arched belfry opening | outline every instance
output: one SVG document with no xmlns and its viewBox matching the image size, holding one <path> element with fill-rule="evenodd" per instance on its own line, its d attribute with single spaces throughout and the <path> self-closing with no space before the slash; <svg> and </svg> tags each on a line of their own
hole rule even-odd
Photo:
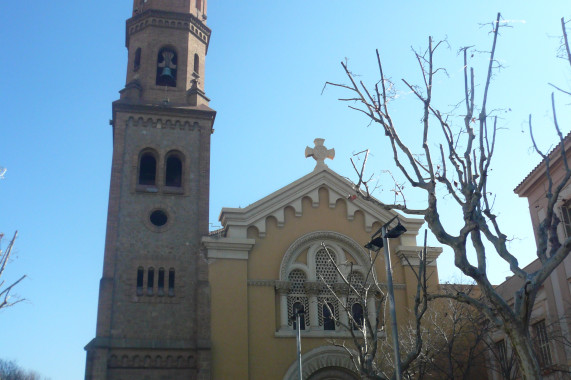
<svg viewBox="0 0 571 380">
<path fill-rule="evenodd" d="M 159 50 L 157 60 L 157 64 L 156 85 L 161 86 L 176 87 L 177 83 L 177 74 L 178 62 L 177 55 L 174 49 L 169 47 L 165 47 Z"/>
</svg>

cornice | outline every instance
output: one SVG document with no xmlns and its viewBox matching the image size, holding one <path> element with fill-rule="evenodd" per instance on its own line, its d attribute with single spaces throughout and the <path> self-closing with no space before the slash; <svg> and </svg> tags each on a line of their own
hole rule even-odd
<svg viewBox="0 0 571 380">
<path fill-rule="evenodd" d="M 418 246 L 398 246 L 396 251 L 396 255 L 400 258 L 401 264 L 405 267 L 410 264 L 411 265 L 417 266 L 421 263 L 418 254 L 423 248 Z M 444 250 L 440 247 L 427 247 L 427 266 L 436 266 L 436 260 L 442 252 Z"/>
<path fill-rule="evenodd" d="M 228 259 L 247 260 L 250 251 L 255 244 L 255 239 L 226 238 L 204 237 L 202 239 L 202 243 L 209 253 L 207 255 L 209 259 Z"/>
<path fill-rule="evenodd" d="M 349 200 L 349 195 L 355 193 L 351 183 L 329 168 L 325 168 L 317 172 L 312 172 L 303 177 L 244 208 L 222 208 L 219 218 L 225 228 L 234 226 L 244 228 L 255 226 L 258 230 L 261 238 L 265 236 L 266 218 L 272 216 L 278 220 L 278 227 L 283 226 L 285 221 L 284 209 L 289 206 L 295 210 L 296 216 L 302 216 L 302 199 L 307 196 L 311 199 L 313 207 L 319 207 L 319 190 L 324 187 L 329 193 L 329 208 L 335 208 L 337 201 L 342 200 L 346 202 L 347 208 L 347 220 L 353 220 L 356 211 L 362 211 L 365 216 L 365 230 L 370 233 L 375 222 L 386 222 L 398 214 L 394 211 L 384 210 L 367 201 L 361 199 Z M 400 216 L 401 223 L 408 229 L 407 234 L 415 236 L 424 222 L 422 219 L 417 219 Z"/>
<path fill-rule="evenodd" d="M 194 15 L 187 13 L 170 12 L 159 10 L 147 10 L 127 20 L 126 25 L 126 39 L 125 43 L 127 48 L 129 47 L 129 40 L 131 36 L 148 27 L 159 27 L 184 30 L 189 32 L 206 45 L 206 52 L 208 48 L 211 34 L 211 30 L 205 25 Z"/>
</svg>

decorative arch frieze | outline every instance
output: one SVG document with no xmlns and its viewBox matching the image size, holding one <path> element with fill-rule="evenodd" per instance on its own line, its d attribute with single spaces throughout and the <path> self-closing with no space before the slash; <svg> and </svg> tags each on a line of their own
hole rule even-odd
<svg viewBox="0 0 571 380">
<path fill-rule="evenodd" d="M 150 117 L 146 119 L 142 117 L 137 117 L 132 116 L 127 119 L 126 125 L 129 127 L 141 128 L 160 129 L 178 130 L 187 131 L 200 131 L 206 127 L 197 122 L 190 123 L 189 121 L 169 118 L 152 118 Z"/>
</svg>

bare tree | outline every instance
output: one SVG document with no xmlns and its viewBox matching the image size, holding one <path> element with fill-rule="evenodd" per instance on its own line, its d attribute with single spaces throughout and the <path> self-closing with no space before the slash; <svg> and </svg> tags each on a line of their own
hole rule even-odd
<svg viewBox="0 0 571 380">
<path fill-rule="evenodd" d="M 23 275 L 18 279 L 10 284 L 6 284 L 3 276 L 6 268 L 9 262 L 13 247 L 18 234 L 17 230 L 5 250 L 1 251 L 1 245 L 4 235 L 3 233 L 0 233 L 0 310 L 4 308 L 12 306 L 24 300 L 19 298 L 11 301 L 11 292 L 15 286 L 23 280 L 27 276 Z"/>
<path fill-rule="evenodd" d="M 399 127 L 391 115 L 391 93 L 393 85 L 384 73 L 378 49 L 377 58 L 380 79 L 371 87 L 356 79 L 345 63 L 341 62 L 350 84 L 326 83 L 349 91 L 352 95 L 341 100 L 352 103 L 349 107 L 363 114 L 382 129 L 391 145 L 394 162 L 409 184 L 426 194 L 426 207 L 415 209 L 408 207 L 405 200 L 391 204 L 381 203 L 371 196 L 364 170 L 356 170 L 358 175 L 354 195 L 368 200 L 387 210 L 399 210 L 408 214 L 422 215 L 439 242 L 453 249 L 456 266 L 478 284 L 484 298 L 484 302 L 463 292 L 445 296 L 470 305 L 482 311 L 493 326 L 504 331 L 513 346 L 523 379 L 541 379 L 541 370 L 529 332 L 531 312 L 539 289 L 547 278 L 571 251 L 571 237 L 561 242 L 556 232 L 559 221 L 555 209 L 560 193 L 568 183 L 571 176 L 564 147 L 564 140 L 557 121 L 555 101 L 552 95 L 554 127 L 559 136 L 559 155 L 564 164 L 564 176 L 555 184 L 550 172 L 550 160 L 554 156 L 539 152 L 543 158 L 549 182 L 547 215 L 539 227 L 537 255 L 542 265 L 540 269 L 531 273 L 525 271 L 507 245 L 508 239 L 492 209 L 493 198 L 488 187 L 488 178 L 496 141 L 497 118 L 491 116 L 487 102 L 493 75 L 498 66 L 495 56 L 500 28 L 504 25 L 500 13 L 492 24 L 492 44 L 482 96 L 478 107 L 476 103 L 474 70 L 470 66 L 470 47 L 461 49 L 464 66 L 463 114 L 459 128 L 455 128 L 452 116 L 436 108 L 432 99 L 434 79 L 443 70 L 434 64 L 435 53 L 441 45 L 429 37 L 427 51 L 414 53 L 423 78 L 422 86 L 417 86 L 404 79 L 403 83 L 418 99 L 422 107 L 422 153 L 416 155 L 398 134 Z M 500 296 L 488 278 L 487 257 L 491 250 L 509 264 L 511 272 L 522 280 L 522 286 L 515 292 L 513 306 Z M 439 211 L 439 199 L 445 196 L 451 198 L 458 204 L 463 221 L 455 231 L 444 226 Z M 442 134 L 444 141 L 437 149 L 430 148 L 429 137 L 435 127 Z M 564 22 L 562 18 L 563 42 L 566 58 L 571 63 L 571 56 Z M 467 255 L 470 248 L 476 252 L 476 263 L 471 263 Z"/>
<path fill-rule="evenodd" d="M 352 266 L 347 276 L 344 274 L 325 245 L 323 245 L 340 278 L 342 279 L 343 289 L 336 289 L 322 278 L 320 279 L 340 306 L 343 312 L 347 316 L 348 324 L 343 324 L 339 319 L 335 318 L 333 310 L 329 308 L 329 313 L 335 322 L 351 333 L 351 343 L 348 347 L 345 342 L 332 342 L 346 349 L 355 367 L 364 379 L 384 380 L 395 379 L 396 375 L 394 359 L 390 355 L 390 351 L 386 349 L 387 344 L 385 328 L 385 284 L 380 283 L 375 271 L 375 263 L 378 257 L 378 252 L 369 251 L 369 260 L 366 278 L 361 282 L 354 282 Z M 419 253 L 419 262 L 418 269 L 409 264 L 417 280 L 416 292 L 412 314 L 413 318 L 407 328 L 410 341 L 403 351 L 401 369 L 402 374 L 407 373 L 421 353 L 422 347 L 422 329 L 421 322 L 428 308 L 428 290 L 426 274 L 426 232 L 424 248 Z M 375 318 L 370 318 L 371 313 Z M 355 309 L 355 305 L 360 305 Z"/>
<path fill-rule="evenodd" d="M 50 380 L 42 376 L 36 372 L 22 369 L 16 362 L 0 359 L 0 379 L 5 380 Z"/>
<path fill-rule="evenodd" d="M 432 301 L 425 324 L 428 337 L 424 340 L 427 342 L 423 359 L 424 372 L 434 378 L 454 380 L 476 378 L 486 370 L 486 355 L 487 347 L 484 341 L 490 333 L 490 327 L 488 322 L 480 311 L 467 304 L 460 303 L 450 298 L 439 298 Z M 452 284 L 444 284 L 441 289 L 448 294 L 454 294 L 461 292 L 480 300 L 478 289 L 474 285 Z"/>
</svg>

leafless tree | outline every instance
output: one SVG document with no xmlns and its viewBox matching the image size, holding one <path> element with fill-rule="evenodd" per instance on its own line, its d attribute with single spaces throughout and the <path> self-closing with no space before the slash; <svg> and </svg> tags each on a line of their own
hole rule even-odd
<svg viewBox="0 0 571 380">
<path fill-rule="evenodd" d="M 343 342 L 334 341 L 333 344 L 344 347 L 362 378 L 374 380 L 387 380 L 395 378 L 394 362 L 387 351 L 383 349 L 386 344 L 385 322 L 384 309 L 386 299 L 384 285 L 379 280 L 374 269 L 378 256 L 378 252 L 369 251 L 368 273 L 363 282 L 352 282 L 352 267 L 348 275 L 343 273 L 339 266 L 335 265 L 336 270 L 342 281 L 343 289 L 337 289 L 322 278 L 324 284 L 340 306 L 348 321 L 347 326 L 337 319 L 334 321 L 350 332 L 351 338 L 350 346 Z M 409 327 L 412 332 L 413 342 L 402 356 L 402 373 L 406 372 L 420 355 L 422 347 L 422 332 L 421 321 L 428 308 L 426 269 L 426 233 L 424 249 L 419 252 L 419 265 L 417 269 L 410 265 L 417 279 L 417 284 L 413 310 L 413 321 Z M 329 256 L 330 261 L 334 264 L 334 258 L 325 245 L 323 245 Z M 356 304 L 361 305 L 362 309 L 357 313 L 352 307 Z M 374 319 L 369 318 L 372 306 Z M 334 316 L 333 310 L 329 310 L 331 316 Z M 373 298 L 375 303 L 370 303 Z"/>
<path fill-rule="evenodd" d="M 5 380 L 50 380 L 33 371 L 23 370 L 16 362 L 12 361 L 7 361 L 0 358 L 0 379 Z"/>
<path fill-rule="evenodd" d="M 20 278 L 9 284 L 7 284 L 3 276 L 6 268 L 9 262 L 13 247 L 18 234 L 17 230 L 5 250 L 1 250 L 1 245 L 4 235 L 5 234 L 0 233 L 0 310 L 14 305 L 24 300 L 20 298 L 11 301 L 11 292 L 15 286 L 19 284 L 26 276 L 22 275 Z"/>
<path fill-rule="evenodd" d="M 422 107 L 422 154 L 417 156 L 398 134 L 401 128 L 391 115 L 391 93 L 393 85 L 383 71 L 380 55 L 377 50 L 377 59 L 380 78 L 374 86 L 368 86 L 354 76 L 345 63 L 341 62 L 350 84 L 326 83 L 347 90 L 351 95 L 340 100 L 350 102 L 349 107 L 365 115 L 375 124 L 381 127 L 391 145 L 394 162 L 401 173 L 412 187 L 422 190 L 426 196 L 426 207 L 413 209 L 403 201 L 391 204 L 381 203 L 371 196 L 364 170 L 356 170 L 358 175 L 353 196 L 358 196 L 375 203 L 379 207 L 425 217 L 428 226 L 439 242 L 453 249 L 456 266 L 477 283 L 484 298 L 484 302 L 463 292 L 447 296 L 481 310 L 493 326 L 504 331 L 513 346 L 523 379 L 541 379 L 541 371 L 529 332 L 531 313 L 538 291 L 546 279 L 571 251 L 571 237 L 561 242 L 556 232 L 559 221 L 555 209 L 560 193 L 568 183 L 571 175 L 564 147 L 564 140 L 558 124 L 554 97 L 552 96 L 554 127 L 559 136 L 558 153 L 564 164 L 564 176 L 555 184 L 550 172 L 550 160 L 554 155 L 544 154 L 535 146 L 543 158 L 549 182 L 546 196 L 548 201 L 547 213 L 538 230 L 537 256 L 542 264 L 539 270 L 528 274 L 508 247 L 508 238 L 501 228 L 497 217 L 492 209 L 493 196 L 488 188 L 488 177 L 496 143 L 497 118 L 491 116 L 487 102 L 494 72 L 498 69 L 496 50 L 500 28 L 505 25 L 499 13 L 492 25 L 492 42 L 486 76 L 479 107 L 476 103 L 475 71 L 470 66 L 470 47 L 462 49 L 464 76 L 463 106 L 465 114 L 461 116 L 461 126 L 456 128 L 452 116 L 438 109 L 433 103 L 433 91 L 434 77 L 444 70 L 434 64 L 435 53 L 441 45 L 429 37 L 427 51 L 415 54 L 423 79 L 422 86 L 417 86 L 404 79 L 403 83 L 418 99 Z M 509 264 L 511 270 L 524 284 L 514 293 L 514 304 L 510 305 L 496 290 L 488 278 L 487 257 L 492 251 Z M 439 211 L 439 200 L 445 196 L 452 198 L 459 206 L 462 222 L 456 231 L 444 226 Z M 441 132 L 444 142 L 436 149 L 432 148 L 428 138 L 434 139 L 433 128 Z M 566 58 L 571 63 L 571 56 L 564 22 L 562 18 L 563 42 Z M 471 263 L 467 255 L 472 248 L 476 254 L 477 263 Z"/>
</svg>

